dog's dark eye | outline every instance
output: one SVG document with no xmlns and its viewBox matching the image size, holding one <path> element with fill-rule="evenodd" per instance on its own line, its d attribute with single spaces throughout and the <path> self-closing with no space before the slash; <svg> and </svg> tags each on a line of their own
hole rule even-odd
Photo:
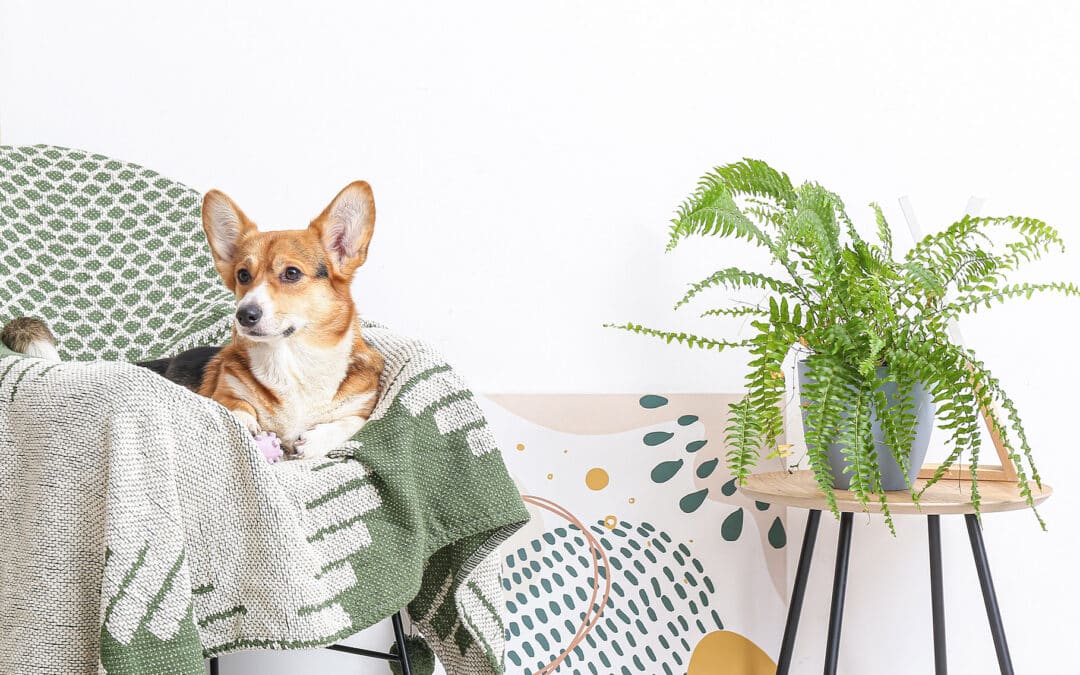
<svg viewBox="0 0 1080 675">
<path fill-rule="evenodd" d="M 298 268 L 294 267 L 287 267 L 282 275 L 282 279 L 287 282 L 294 282 L 299 280 L 302 276 L 302 272 Z"/>
<path fill-rule="evenodd" d="M 237 273 L 237 279 L 240 283 L 245 284 L 249 283 L 251 280 L 251 275 L 248 270 L 244 269 L 240 269 Z"/>
</svg>

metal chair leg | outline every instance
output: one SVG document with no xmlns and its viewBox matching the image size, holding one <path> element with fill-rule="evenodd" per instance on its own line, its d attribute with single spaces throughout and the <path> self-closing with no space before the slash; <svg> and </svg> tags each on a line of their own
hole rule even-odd
<svg viewBox="0 0 1080 675">
<path fill-rule="evenodd" d="M 832 596 L 832 604 L 830 614 L 824 671 L 825 675 L 835 675 L 837 668 L 847 576 L 853 521 L 853 514 L 849 512 L 841 513 Z"/>
<path fill-rule="evenodd" d="M 929 558 L 931 590 L 935 671 L 935 675 L 947 675 L 946 629 L 945 620 L 943 589 L 942 556 L 940 528 L 940 515 L 928 515 Z"/>
<path fill-rule="evenodd" d="M 787 675 L 789 671 L 809 573 L 821 514 L 820 510 L 810 510 L 807 517 L 807 521 L 791 598 L 777 667 L 777 675 Z"/>
<path fill-rule="evenodd" d="M 980 525 L 975 515 L 966 513 L 965 519 L 977 571 L 1000 669 L 1001 675 L 1013 675 L 1013 668 L 999 608 L 991 575 Z"/>
<path fill-rule="evenodd" d="M 392 621 L 402 672 L 403 675 L 412 675 L 407 653 L 406 649 L 405 638 L 400 612 L 396 612 L 392 617 Z"/>
<path fill-rule="evenodd" d="M 412 675 L 405 644 L 405 636 L 400 611 L 391 616 L 396 644 L 398 652 L 396 656 L 389 653 L 380 652 L 344 645 L 333 644 L 326 647 L 327 649 L 366 657 L 383 659 L 400 662 L 403 675 Z M 212 657 L 209 661 L 210 675 L 219 675 L 219 663 L 217 657 Z"/>
</svg>

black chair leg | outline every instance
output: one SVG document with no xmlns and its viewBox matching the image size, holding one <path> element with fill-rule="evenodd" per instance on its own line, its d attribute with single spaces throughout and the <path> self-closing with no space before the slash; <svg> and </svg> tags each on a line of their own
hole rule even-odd
<svg viewBox="0 0 1080 675">
<path fill-rule="evenodd" d="M 396 612 L 392 617 L 392 622 L 399 656 L 399 660 L 403 675 L 412 675 L 407 653 L 406 649 L 405 638 L 400 612 Z"/>
<path fill-rule="evenodd" d="M 933 634 L 935 663 L 935 675 L 947 675 L 946 631 L 944 605 L 943 588 L 942 557 L 940 527 L 940 515 L 928 515 L 928 524 L 929 554 L 932 609 Z"/>
<path fill-rule="evenodd" d="M 832 604 L 830 613 L 824 671 L 825 675 L 835 675 L 837 669 L 843 613 L 853 522 L 853 513 L 846 512 L 841 514 L 832 596 Z"/>
<path fill-rule="evenodd" d="M 326 649 L 373 658 L 379 658 L 399 662 L 403 675 L 412 675 L 405 643 L 405 636 L 400 611 L 392 615 L 392 621 L 396 645 L 398 652 L 397 656 L 383 652 L 378 652 L 361 648 L 335 644 L 326 646 Z M 217 657 L 212 657 L 209 661 L 209 667 L 210 675 L 219 675 L 219 663 Z"/>
<path fill-rule="evenodd" d="M 965 519 L 977 571 L 990 626 L 1000 670 L 1003 675 L 1013 675 L 1013 668 L 990 570 L 980 525 L 975 515 L 967 514 Z"/>
<path fill-rule="evenodd" d="M 787 675 L 789 671 L 809 573 L 821 514 L 820 510 L 810 510 L 807 517 L 806 528 L 802 545 L 785 627 L 777 668 L 777 675 Z"/>
</svg>

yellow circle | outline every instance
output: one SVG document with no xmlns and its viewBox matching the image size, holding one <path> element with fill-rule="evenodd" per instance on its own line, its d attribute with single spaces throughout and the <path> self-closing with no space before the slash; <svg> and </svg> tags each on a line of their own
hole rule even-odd
<svg viewBox="0 0 1080 675">
<path fill-rule="evenodd" d="M 637 500 L 633 497 L 629 498 L 629 504 L 634 504 L 636 501 Z"/>
<path fill-rule="evenodd" d="M 606 470 L 600 467 L 596 467 L 589 470 L 586 475 L 585 480 L 586 485 L 592 490 L 597 491 L 604 489 L 609 484 L 609 476 Z"/>
<path fill-rule="evenodd" d="M 715 631 L 703 637 L 698 643 L 692 653 L 687 671 L 689 675 L 771 675 L 776 672 L 776 665 L 763 650 L 744 636 L 728 631 Z"/>
<path fill-rule="evenodd" d="M 519 443 L 519 444 L 516 445 L 516 449 L 519 451 L 523 451 L 525 448 L 524 444 Z"/>
<path fill-rule="evenodd" d="M 608 515 L 604 521 L 604 526 L 608 529 L 614 529 L 617 525 L 618 522 L 616 516 L 612 515 Z"/>
<path fill-rule="evenodd" d="M 553 475 L 554 474 L 550 473 L 546 475 L 548 480 L 552 480 L 553 479 Z"/>
</svg>

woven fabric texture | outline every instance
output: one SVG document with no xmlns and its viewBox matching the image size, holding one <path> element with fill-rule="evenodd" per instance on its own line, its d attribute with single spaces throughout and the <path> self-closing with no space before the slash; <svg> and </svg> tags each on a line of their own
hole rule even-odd
<svg viewBox="0 0 1080 675">
<path fill-rule="evenodd" d="M 0 469 L 0 672 L 202 673 L 204 657 L 247 648 L 292 649 L 326 644 L 351 634 L 404 607 L 450 673 L 470 675 L 503 671 L 502 593 L 495 547 L 529 518 L 485 420 L 466 385 L 434 349 L 367 321 L 363 334 L 386 358 L 378 403 L 370 421 L 352 441 L 328 458 L 266 464 L 245 429 L 224 408 L 136 366 L 108 360 L 54 364 L 0 350 L 0 451 L 9 459 Z M 227 333 L 232 296 L 208 295 L 192 303 L 170 290 L 160 302 L 192 308 L 193 318 L 176 309 L 186 328 L 163 337 L 153 331 L 126 333 L 127 317 L 114 318 L 108 331 L 89 332 L 75 347 L 70 342 L 106 292 L 81 296 L 80 316 L 63 317 L 70 304 L 62 286 L 38 284 L 59 260 L 72 260 L 79 270 L 127 270 L 125 239 L 115 241 L 96 269 L 69 249 L 87 241 L 41 219 L 28 224 L 12 185 L 31 189 L 2 163 L 0 218 L 4 265 L 18 261 L 20 273 L 0 269 L 5 312 L 62 319 L 53 326 L 67 358 L 92 358 L 96 344 L 108 358 L 147 358 L 219 338 Z M 41 278 L 21 252 L 11 256 L 10 241 L 59 241 Z M 51 148 L 1 148 L 0 158 L 50 157 L 71 172 L 74 152 Z M 196 208 L 168 226 L 187 233 L 199 216 Z M 75 227 L 111 238 L 97 221 L 82 220 Z M 16 165 L 48 174 L 50 168 L 21 158 Z M 118 164 L 118 174 L 139 176 L 144 169 Z M 137 238 L 141 228 L 130 222 L 122 231 Z M 142 308 L 119 297 L 113 308 Z M 105 167 L 113 160 L 84 155 Z M 59 214 L 67 207 L 45 198 Z M 204 242 L 191 257 L 206 256 Z"/>
<path fill-rule="evenodd" d="M 144 167 L 77 150 L 48 146 L 0 147 L 0 320 L 21 316 L 45 317 L 56 335 L 65 337 L 58 347 L 64 360 L 144 360 L 170 354 L 197 344 L 220 344 L 229 337 L 229 324 L 220 320 L 232 312 L 232 294 L 220 283 L 200 223 L 200 194 Z"/>
</svg>

